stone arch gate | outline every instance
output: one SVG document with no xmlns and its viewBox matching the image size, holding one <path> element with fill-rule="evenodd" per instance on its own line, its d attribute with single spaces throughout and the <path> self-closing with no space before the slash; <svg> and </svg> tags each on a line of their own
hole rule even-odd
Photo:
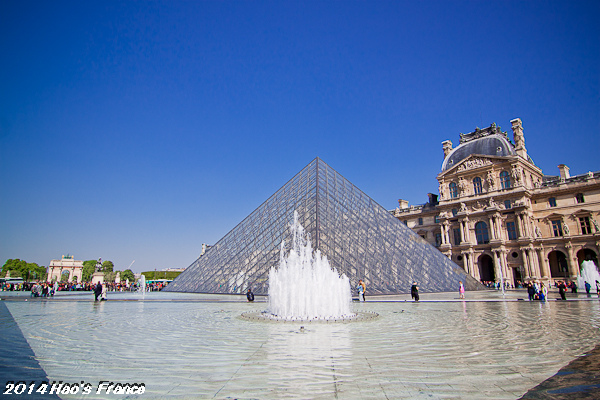
<svg viewBox="0 0 600 400">
<path fill-rule="evenodd" d="M 68 255 L 63 255 L 61 260 L 51 260 L 50 264 L 48 268 L 48 276 L 47 281 L 50 282 L 56 281 L 60 281 L 62 274 L 68 272 L 69 276 L 68 281 L 71 282 L 82 282 L 83 261 L 79 260 L 74 260 L 74 256 Z"/>
</svg>

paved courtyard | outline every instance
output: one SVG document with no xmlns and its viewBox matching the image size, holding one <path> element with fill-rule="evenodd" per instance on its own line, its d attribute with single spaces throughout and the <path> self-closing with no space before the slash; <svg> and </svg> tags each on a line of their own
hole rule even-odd
<svg viewBox="0 0 600 400">
<path fill-rule="evenodd" d="M 411 302 L 408 295 L 367 297 L 367 303 L 353 303 L 356 312 L 376 312 L 381 316 L 375 320 L 351 323 L 282 323 L 252 322 L 239 318 L 243 312 L 264 310 L 268 306 L 260 296 L 254 304 L 246 303 L 243 297 L 172 293 L 109 293 L 109 302 L 94 303 L 90 293 L 58 295 L 50 300 L 32 300 L 26 295 L 0 293 L 0 377 L 6 381 L 40 384 L 44 381 L 89 384 L 94 390 L 89 394 L 38 395 L 42 398 L 86 399 L 108 397 L 95 392 L 102 381 L 118 383 L 145 383 L 145 393 L 110 396 L 115 398 L 234 399 L 416 399 L 503 399 L 574 398 L 588 395 L 598 382 L 598 374 L 587 360 L 597 359 L 600 340 L 600 302 L 596 296 L 570 295 L 568 302 L 555 301 L 558 293 L 552 293 L 548 303 L 529 302 L 523 290 L 502 293 L 494 291 L 468 292 L 466 301 L 459 300 L 457 293 L 422 294 L 420 303 Z"/>
</svg>

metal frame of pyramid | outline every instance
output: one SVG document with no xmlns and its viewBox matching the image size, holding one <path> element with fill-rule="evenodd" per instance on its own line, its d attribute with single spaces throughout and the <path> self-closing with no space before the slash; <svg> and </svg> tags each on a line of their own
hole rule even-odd
<svg viewBox="0 0 600 400">
<path fill-rule="evenodd" d="M 483 287 L 463 270 L 319 158 L 315 158 L 288 182 L 186 269 L 164 290 L 183 292 L 240 294 L 251 288 L 257 294 L 268 294 L 268 269 L 279 264 L 281 240 L 286 241 L 289 250 L 290 238 L 289 227 L 292 223 L 294 211 L 298 212 L 300 222 L 310 236 L 313 247 L 326 255 L 332 267 L 347 275 L 354 287 L 360 278 L 367 284 L 367 294 L 389 294 L 408 293 L 413 281 L 417 281 L 421 292 L 457 291 L 459 281 L 463 281 L 467 290 L 477 290 Z"/>
</svg>

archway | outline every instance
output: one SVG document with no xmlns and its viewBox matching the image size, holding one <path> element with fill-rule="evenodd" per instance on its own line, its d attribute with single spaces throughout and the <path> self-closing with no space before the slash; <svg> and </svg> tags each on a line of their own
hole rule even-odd
<svg viewBox="0 0 600 400">
<path fill-rule="evenodd" d="M 515 288 L 518 287 L 523 284 L 523 278 L 520 269 L 522 268 L 520 267 L 514 267 L 512 268 L 513 276 L 513 284 Z"/>
<path fill-rule="evenodd" d="M 61 273 L 60 277 L 60 281 L 63 282 L 68 282 L 70 277 L 70 271 L 67 270 L 63 270 Z"/>
<path fill-rule="evenodd" d="M 583 248 L 577 252 L 578 265 L 580 268 L 583 261 L 593 261 L 596 265 L 600 265 L 598 263 L 598 258 L 596 254 L 593 250 L 587 248 Z"/>
<path fill-rule="evenodd" d="M 564 253 L 558 250 L 555 250 L 549 253 L 548 260 L 550 265 L 550 269 L 551 277 L 557 279 L 568 279 L 568 264 L 566 256 Z"/>
<path fill-rule="evenodd" d="M 495 275 L 493 259 L 487 254 L 482 254 L 478 260 L 478 264 L 480 276 L 480 280 L 484 282 L 489 281 L 495 282 L 496 277 Z"/>
</svg>

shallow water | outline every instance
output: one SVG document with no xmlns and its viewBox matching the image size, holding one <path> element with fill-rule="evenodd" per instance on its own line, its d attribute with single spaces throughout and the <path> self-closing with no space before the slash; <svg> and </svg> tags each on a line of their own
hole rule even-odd
<svg viewBox="0 0 600 400">
<path fill-rule="evenodd" d="M 246 303 L 233 296 L 162 293 L 135 294 L 126 293 L 109 296 L 109 302 L 93 303 L 90 296 L 68 296 L 69 300 L 54 300 L 38 302 L 6 301 L 2 303 L 8 308 L 39 363 L 51 381 L 89 382 L 96 391 L 99 381 L 146 383 L 143 395 L 109 396 L 119 398 L 231 398 L 252 399 L 360 398 L 364 399 L 401 398 L 514 399 L 552 375 L 574 358 L 594 348 L 600 341 L 600 301 L 538 302 L 426 302 L 353 303 L 354 311 L 372 311 L 381 315 L 377 320 L 353 323 L 315 324 L 252 322 L 239 318 L 241 312 L 265 310 L 267 303 Z M 78 394 L 60 396 L 66 399 L 108 397 Z M 2 376 L 3 380 L 19 380 L 19 376 Z M 110 301 L 119 299 L 144 301 Z"/>
</svg>

